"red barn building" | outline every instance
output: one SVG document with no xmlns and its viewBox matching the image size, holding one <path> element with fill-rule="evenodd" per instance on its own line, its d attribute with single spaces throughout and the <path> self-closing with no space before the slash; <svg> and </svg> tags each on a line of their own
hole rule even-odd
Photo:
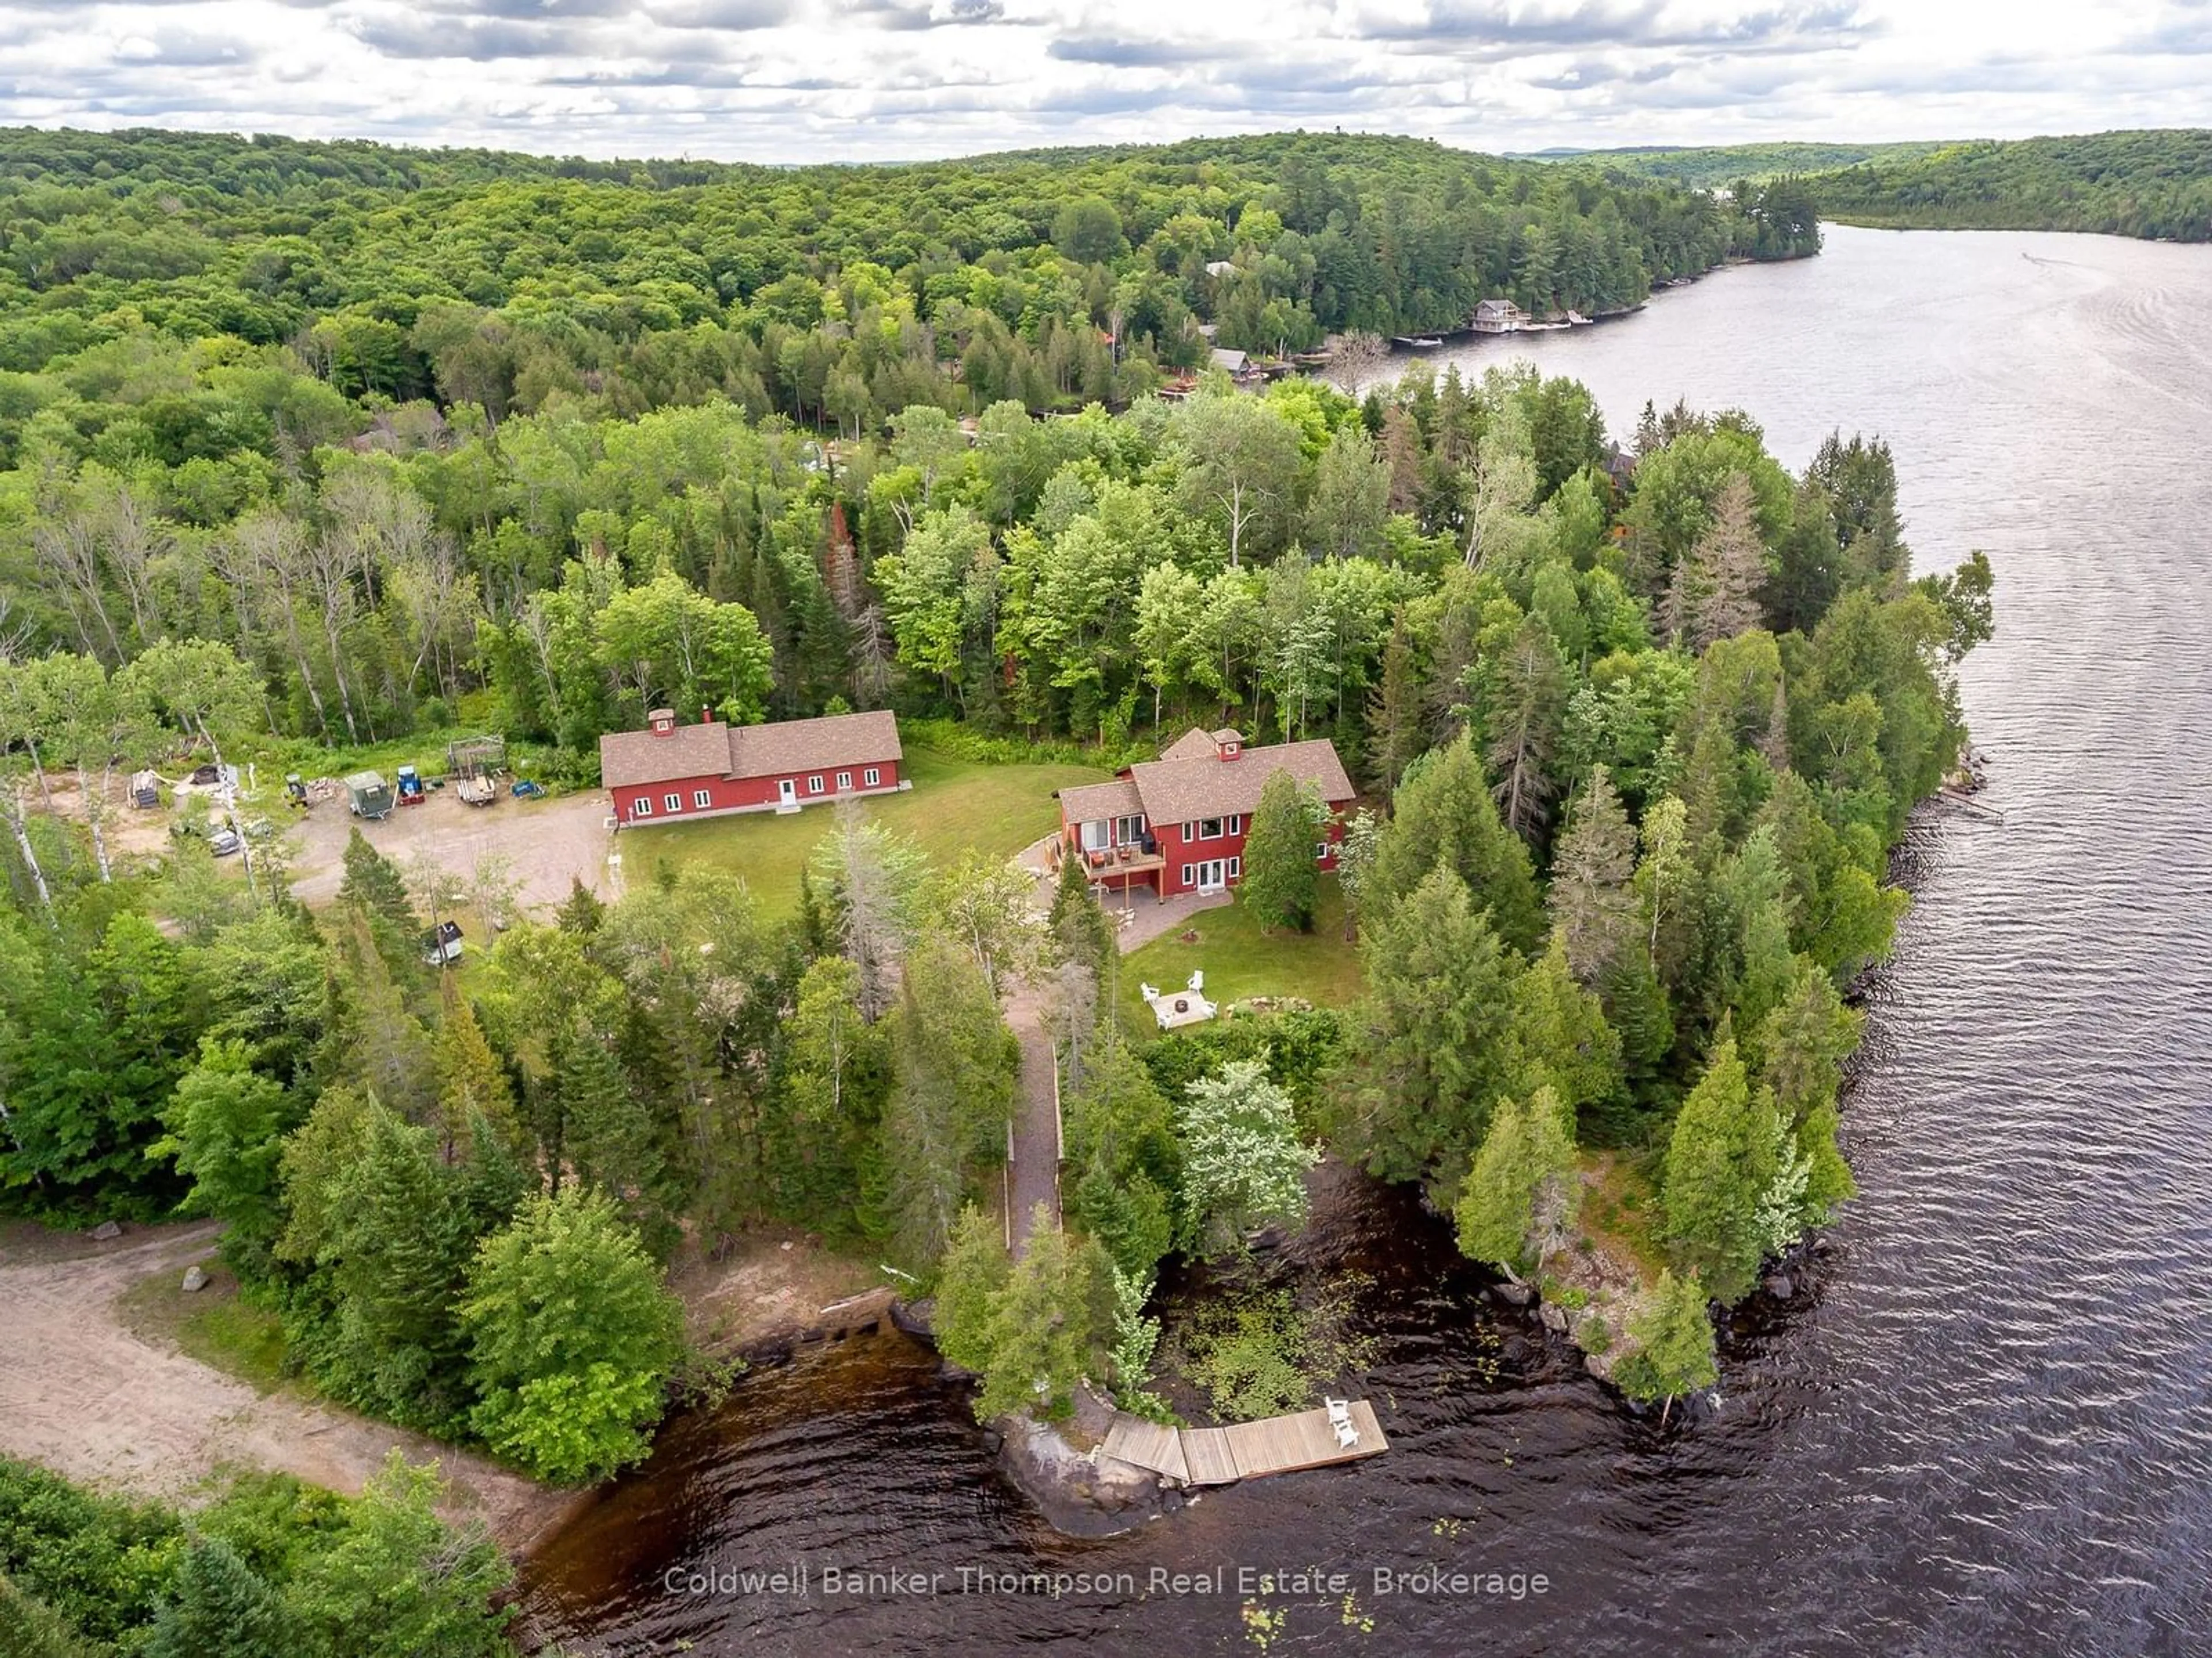
<svg viewBox="0 0 2212 1658">
<path fill-rule="evenodd" d="M 1123 891 L 1139 885 L 1150 886 L 1162 902 L 1172 893 L 1220 891 L 1241 879 L 1244 844 L 1263 788 L 1276 772 L 1285 771 L 1326 802 L 1332 817 L 1315 850 L 1321 868 L 1334 869 L 1343 813 L 1352 805 L 1354 791 L 1333 744 L 1324 739 L 1249 748 L 1239 732 L 1225 729 L 1209 733 L 1193 729 L 1170 746 L 1158 761 L 1133 764 L 1113 781 L 1061 790 L 1062 855 L 1083 859 L 1094 884 Z"/>
<path fill-rule="evenodd" d="M 909 786 L 900 774 L 902 753 L 893 714 L 879 711 L 735 727 L 716 719 L 680 726 L 670 709 L 650 713 L 647 730 L 605 734 L 600 738 L 603 783 L 611 796 L 618 825 L 623 827 L 746 811 L 788 811 L 844 797 L 887 793 Z"/>
</svg>

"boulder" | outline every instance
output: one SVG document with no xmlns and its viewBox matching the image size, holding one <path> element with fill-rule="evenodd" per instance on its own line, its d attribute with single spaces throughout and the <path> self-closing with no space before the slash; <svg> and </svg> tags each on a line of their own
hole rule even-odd
<svg viewBox="0 0 2212 1658">
<path fill-rule="evenodd" d="M 1566 1335 L 1569 1328 L 1568 1316 L 1565 1310 L 1554 1303 L 1547 1303 L 1542 1305 L 1540 1311 L 1540 1317 L 1545 1327 L 1555 1334 Z"/>
<path fill-rule="evenodd" d="M 102 1223 L 92 1230 L 90 1236 L 96 1241 L 112 1241 L 122 1236 L 123 1230 L 119 1224 L 112 1220 Z"/>
<path fill-rule="evenodd" d="M 210 1281 L 210 1275 L 203 1267 L 196 1264 L 188 1269 L 182 1280 L 182 1290 L 187 1293 L 196 1293 L 204 1289 Z"/>
<path fill-rule="evenodd" d="M 1492 1287 L 1492 1293 L 1500 1303 L 1515 1307 L 1527 1307 L 1534 1298 L 1534 1292 L 1531 1285 L 1525 1283 L 1509 1281 Z"/>
<path fill-rule="evenodd" d="M 1785 1302 L 1793 1298 L 1796 1287 L 1792 1278 L 1788 1272 L 1778 1272 L 1769 1275 L 1763 1280 L 1763 1287 L 1767 1294 L 1774 1299 Z"/>
<path fill-rule="evenodd" d="M 1005 1434 L 998 1455 L 1000 1467 L 1059 1533 L 1068 1536 L 1103 1537 L 1135 1528 L 1163 1512 L 1161 1481 L 1156 1474 L 1112 1458 L 1079 1453 L 1052 1427 L 1023 1418 L 1007 1418 L 996 1424 Z"/>
</svg>

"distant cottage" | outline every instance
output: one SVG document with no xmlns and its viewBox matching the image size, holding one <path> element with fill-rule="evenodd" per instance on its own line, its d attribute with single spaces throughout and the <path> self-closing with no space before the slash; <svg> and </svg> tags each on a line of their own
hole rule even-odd
<svg viewBox="0 0 2212 1658">
<path fill-rule="evenodd" d="M 1131 765 L 1114 781 L 1060 790 L 1061 856 L 1082 859 L 1093 884 L 1121 890 L 1147 885 L 1162 902 L 1172 892 L 1219 892 L 1241 880 L 1245 842 L 1263 789 L 1273 775 L 1285 771 L 1325 801 L 1332 817 L 1314 850 L 1320 868 L 1334 869 L 1341 816 L 1352 805 L 1354 791 L 1333 744 L 1322 739 L 1250 748 L 1232 728 L 1206 732 L 1194 728 L 1165 750 L 1159 760 Z"/>
<path fill-rule="evenodd" d="M 610 733 L 600 738 L 602 775 L 620 826 L 749 811 L 791 811 L 839 798 L 891 793 L 911 786 L 899 775 L 902 753 L 894 714 L 885 710 L 737 727 L 704 715 L 696 725 L 679 725 L 671 709 L 653 710 L 646 730 Z"/>
<path fill-rule="evenodd" d="M 1499 334 L 1520 331 L 1532 319 L 1516 304 L 1508 299 L 1493 298 L 1481 301 L 1476 306 L 1472 322 L 1474 332 L 1487 334 Z"/>
</svg>

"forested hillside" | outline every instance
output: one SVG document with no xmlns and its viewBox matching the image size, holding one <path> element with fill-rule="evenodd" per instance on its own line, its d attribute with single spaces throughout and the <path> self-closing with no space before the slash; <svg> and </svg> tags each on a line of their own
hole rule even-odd
<svg viewBox="0 0 2212 1658">
<path fill-rule="evenodd" d="M 157 392 L 185 399 L 151 434 L 119 433 L 108 445 L 177 462 L 191 452 L 267 450 L 276 428 L 305 445 L 344 432 L 349 417 L 312 391 L 240 392 L 173 366 L 167 385 L 116 380 L 116 348 L 160 357 L 191 341 L 226 338 L 234 370 L 280 345 L 341 397 L 471 402 L 495 421 L 563 397 L 619 414 L 726 394 L 750 410 L 862 429 L 916 400 L 963 410 L 1011 396 L 1037 410 L 1146 391 L 1163 371 L 1204 360 L 1199 319 L 1218 321 L 1221 344 L 1258 351 L 1309 347 L 1334 330 L 1431 331 L 1463 326 L 1479 297 L 1508 293 L 1532 309 L 1599 311 L 1641 301 L 1653 282 L 1706 270 L 1748 237 L 1734 211 L 1689 191 L 1483 158 L 1412 141 L 1312 135 L 902 167 L 792 169 L 549 162 L 535 158 L 143 133 L 114 136 L 0 134 L 0 412 L 9 443 L 32 411 L 60 404 L 84 443 Z M 244 423 L 231 432 L 197 429 L 220 415 Z"/>
<path fill-rule="evenodd" d="M 1866 161 L 1908 159 L 1941 149 L 1940 143 L 1923 142 L 1863 144 L 1797 142 L 1779 142 L 1729 145 L 1678 147 L 1651 146 L 1589 150 L 1563 149 L 1537 153 L 1529 159 L 1594 167 L 1627 176 L 1662 180 L 1700 188 L 1729 185 L 1746 179 L 1759 181 L 1826 172 Z"/>
<path fill-rule="evenodd" d="M 1866 163 L 1820 176 L 1813 184 L 1823 214 L 1844 222 L 1894 228 L 2065 230 L 2186 241 L 2212 240 L 2212 131 L 2185 128 L 1945 145 L 1921 155 L 1880 155 Z"/>
</svg>

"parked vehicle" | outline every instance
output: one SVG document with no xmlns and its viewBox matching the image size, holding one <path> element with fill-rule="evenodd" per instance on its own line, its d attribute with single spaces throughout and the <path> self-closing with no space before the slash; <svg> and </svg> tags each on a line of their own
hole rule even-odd
<svg viewBox="0 0 2212 1658">
<path fill-rule="evenodd" d="M 296 809 L 306 811 L 310 805 L 307 787 L 301 774 L 296 772 L 287 774 L 285 780 L 285 792 L 288 803 Z"/>
<path fill-rule="evenodd" d="M 242 849 L 243 841 L 235 830 L 225 827 L 216 831 L 209 836 L 209 847 L 213 855 L 219 858 L 237 853 Z"/>
<path fill-rule="evenodd" d="M 130 782 L 130 798 L 133 805 L 141 808 L 152 808 L 159 806 L 159 780 L 156 774 L 149 768 L 135 773 Z"/>
<path fill-rule="evenodd" d="M 423 784 L 416 768 L 412 764 L 399 766 L 397 774 L 397 800 L 400 805 L 421 805 L 424 799 Z"/>
<path fill-rule="evenodd" d="M 543 786 L 532 780 L 525 779 L 517 780 L 511 786 L 511 793 L 517 799 L 544 799 L 547 793 Z"/>
<path fill-rule="evenodd" d="M 459 961 L 464 953 L 465 945 L 458 922 L 448 920 L 425 932 L 422 938 L 424 963 L 430 966 L 441 966 Z"/>
<path fill-rule="evenodd" d="M 459 778 L 455 786 L 455 793 L 465 805 L 479 807 L 487 807 L 495 803 L 499 794 L 497 785 L 489 775 L 479 775 Z"/>
</svg>

